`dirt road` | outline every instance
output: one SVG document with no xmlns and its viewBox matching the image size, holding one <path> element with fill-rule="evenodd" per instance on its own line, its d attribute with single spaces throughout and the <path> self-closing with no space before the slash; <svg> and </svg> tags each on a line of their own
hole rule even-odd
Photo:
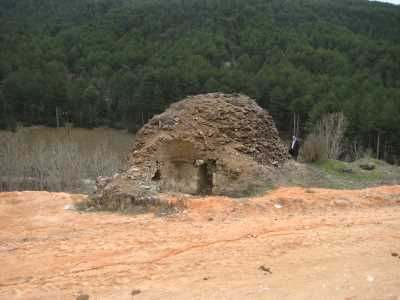
<svg viewBox="0 0 400 300">
<path fill-rule="evenodd" d="M 305 299 L 377 299 L 400 300 L 400 186 L 354 191 L 343 191 L 291 188 L 281 188 L 258 198 L 234 200 L 221 197 L 185 200 L 187 209 L 179 213 L 162 216 L 150 214 L 134 215 L 106 213 L 82 213 L 64 209 L 65 205 L 78 201 L 82 196 L 59 193 L 31 192 L 0 193 L 0 299 L 74 299 L 85 293 L 92 299 Z"/>
</svg>

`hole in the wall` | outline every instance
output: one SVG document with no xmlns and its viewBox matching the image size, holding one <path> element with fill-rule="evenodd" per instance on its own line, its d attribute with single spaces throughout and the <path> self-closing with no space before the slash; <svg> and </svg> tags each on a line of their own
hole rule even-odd
<svg viewBox="0 0 400 300">
<path fill-rule="evenodd" d="M 203 164 L 199 166 L 199 173 L 198 192 L 199 194 L 203 194 L 205 195 L 212 194 L 214 181 L 214 175 L 216 167 L 216 161 L 214 160 L 208 160 L 203 163 Z"/>
<path fill-rule="evenodd" d="M 160 181 L 161 179 L 161 172 L 158 168 L 152 178 L 153 181 Z"/>
<path fill-rule="evenodd" d="M 160 182 L 160 191 L 168 191 L 181 192 L 189 194 L 199 194 L 203 195 L 212 194 L 214 187 L 215 181 L 216 163 L 216 159 L 208 159 L 198 153 L 194 145 L 187 141 L 176 141 L 176 140 L 159 146 L 157 152 L 157 169 L 154 174 L 152 180 Z"/>
<path fill-rule="evenodd" d="M 191 194 L 197 193 L 198 187 L 198 168 L 192 163 L 195 159 L 196 155 L 195 156 L 196 151 L 194 145 L 187 141 L 183 141 L 175 140 L 159 146 L 157 152 L 157 169 L 159 169 L 161 177 L 160 182 L 161 191 L 168 191 L 181 192 Z"/>
</svg>

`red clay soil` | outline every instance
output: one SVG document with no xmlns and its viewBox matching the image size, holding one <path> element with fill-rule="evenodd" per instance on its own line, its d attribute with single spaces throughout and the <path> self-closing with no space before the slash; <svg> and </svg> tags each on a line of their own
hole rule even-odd
<svg viewBox="0 0 400 300">
<path fill-rule="evenodd" d="M 215 197 L 184 199 L 186 209 L 179 213 L 158 217 L 152 214 L 132 215 L 113 213 L 82 213 L 64 209 L 65 205 L 81 200 L 84 196 L 61 193 L 33 192 L 0 193 L 0 299 L 74 299 L 85 293 L 92 299 L 303 299 L 377 299 L 400 300 L 400 185 L 353 191 L 292 188 L 280 188 L 261 197 L 250 199 L 232 199 L 224 197 Z"/>
</svg>

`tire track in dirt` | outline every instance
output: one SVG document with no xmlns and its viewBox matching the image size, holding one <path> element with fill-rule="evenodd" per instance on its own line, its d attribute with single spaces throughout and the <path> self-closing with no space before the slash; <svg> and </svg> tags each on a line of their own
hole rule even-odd
<svg viewBox="0 0 400 300">
<path fill-rule="evenodd" d="M 332 228 L 345 226 L 344 224 L 332 223 L 322 223 L 319 222 L 315 223 L 311 223 L 303 225 L 293 226 L 281 226 L 274 229 L 264 229 L 256 232 L 249 232 L 234 238 L 218 240 L 210 242 L 193 245 L 172 250 L 155 258 L 149 260 L 136 262 L 118 262 L 96 266 L 88 268 L 72 271 L 61 275 L 51 276 L 45 278 L 41 277 L 36 280 L 25 280 L 22 282 L 18 282 L 6 284 L 0 284 L 0 285 L 5 287 L 16 286 L 27 283 L 38 284 L 45 284 L 58 279 L 59 278 L 83 273 L 93 271 L 120 266 L 150 265 L 159 263 L 164 260 L 180 255 L 193 250 L 201 249 L 220 244 L 234 243 L 240 241 L 250 239 L 255 239 L 262 237 L 266 238 L 280 236 L 286 236 L 300 234 L 306 231 L 317 229 Z M 351 222 L 352 229 L 355 226 L 362 226 L 376 224 L 376 221 L 358 221 L 357 223 Z M 88 262 L 80 262 L 71 267 L 73 268 Z M 385 221 L 397 220 L 397 218 L 387 218 L 382 220 Z M 132 248 L 126 249 L 122 252 L 130 252 Z"/>
<path fill-rule="evenodd" d="M 61 295 L 68 292 L 68 287 L 84 282 L 93 287 L 105 286 L 118 288 L 124 285 L 114 279 L 134 279 L 136 284 L 147 281 L 154 275 L 174 280 L 174 275 L 168 272 L 177 268 L 185 269 L 203 249 L 203 260 L 222 258 L 226 247 L 247 255 L 253 249 L 245 249 L 247 244 L 255 246 L 267 244 L 283 246 L 287 250 L 309 251 L 308 245 L 324 246 L 322 251 L 340 241 L 340 247 L 349 247 L 353 244 L 359 244 L 362 254 L 365 246 L 379 240 L 391 250 L 400 238 L 395 233 L 399 228 L 399 208 L 380 208 L 393 203 L 399 195 L 400 187 L 374 188 L 374 202 L 366 203 L 366 191 L 344 191 L 320 190 L 311 193 L 297 188 L 283 188 L 257 199 L 249 200 L 246 205 L 237 205 L 234 201 L 221 203 L 217 197 L 210 203 L 207 198 L 198 200 L 193 207 L 188 207 L 185 212 L 172 219 L 157 218 L 150 215 L 129 216 L 110 213 L 79 214 L 63 210 L 64 205 L 71 202 L 71 197 L 67 195 L 56 196 L 32 192 L 14 196 L 11 192 L 5 199 L 0 193 L 0 202 L 7 210 L 14 197 L 21 198 L 7 217 L 17 225 L 7 226 L 7 219 L 0 219 L 0 226 L 6 225 L 4 240 L 10 244 L 0 249 L 0 260 L 4 262 L 3 273 L 0 277 L 0 295 L 4 296 L 17 291 L 34 291 L 40 293 L 41 288 Z M 340 198 L 366 206 L 355 208 L 351 205 L 344 207 L 325 206 L 329 201 Z M 295 206 L 297 198 L 305 199 L 303 205 L 317 209 L 308 211 Z M 369 226 L 379 234 L 375 235 L 362 234 L 369 232 L 370 227 L 353 231 L 357 226 Z M 51 255 L 60 257 L 51 261 L 55 265 L 48 265 L 42 260 Z M 273 204 L 286 200 L 282 209 L 274 209 Z M 258 211 L 256 204 L 264 204 L 269 210 Z M 22 238 L 32 237 L 26 245 L 20 245 Z M 67 237 L 66 248 L 60 246 L 58 242 Z M 312 233 L 321 228 L 326 236 Z M 336 240 L 335 231 L 342 233 L 340 240 Z M 210 215 L 218 222 L 209 222 Z M 95 248 L 104 243 L 109 247 Z M 280 253 L 272 256 L 279 259 Z M 218 235 L 213 234 L 216 230 L 220 231 Z M 280 236 L 289 238 L 273 239 Z M 256 240 L 255 244 L 246 240 Z M 275 216 L 280 221 L 274 222 Z M 163 236 L 168 233 L 172 233 L 167 237 Z M 367 196 L 372 197 L 369 190 Z M 292 239 L 300 242 L 292 243 Z"/>
</svg>

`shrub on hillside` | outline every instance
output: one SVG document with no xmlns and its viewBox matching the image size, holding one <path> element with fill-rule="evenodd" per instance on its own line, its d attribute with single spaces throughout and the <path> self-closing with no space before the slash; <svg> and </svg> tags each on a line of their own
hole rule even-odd
<svg viewBox="0 0 400 300">
<path fill-rule="evenodd" d="M 321 137 L 315 134 L 316 133 L 312 133 L 307 136 L 307 137 L 304 143 L 303 148 L 301 154 L 302 159 L 307 162 L 308 162 L 320 161 L 328 159 L 328 150 L 326 144 L 321 138 Z"/>
<path fill-rule="evenodd" d="M 342 142 L 347 124 L 347 121 L 343 113 L 340 112 L 336 113 L 324 114 L 318 123 L 315 126 L 310 134 L 306 138 L 302 152 L 302 157 L 305 161 L 310 162 L 329 159 L 338 159 L 342 151 Z"/>
</svg>

